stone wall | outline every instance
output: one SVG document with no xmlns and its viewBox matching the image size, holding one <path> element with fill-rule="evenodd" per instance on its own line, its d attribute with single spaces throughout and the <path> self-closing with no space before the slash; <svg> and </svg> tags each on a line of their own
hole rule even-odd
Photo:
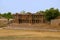
<svg viewBox="0 0 60 40">
<path fill-rule="evenodd" d="M 60 26 L 60 19 L 53 19 L 55 20 L 51 20 L 51 26 L 58 26 L 56 27 Z"/>
</svg>

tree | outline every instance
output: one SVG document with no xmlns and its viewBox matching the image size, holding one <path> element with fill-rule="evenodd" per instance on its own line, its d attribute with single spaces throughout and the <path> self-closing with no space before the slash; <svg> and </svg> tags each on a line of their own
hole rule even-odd
<svg viewBox="0 0 60 40">
<path fill-rule="evenodd" d="M 23 10 L 19 13 L 24 14 L 25 14 L 25 11 Z"/>
<path fill-rule="evenodd" d="M 49 9 L 46 10 L 44 15 L 46 20 L 48 21 L 52 21 L 50 20 L 57 18 L 55 17 L 59 16 L 59 10 L 57 9 L 51 8 L 48 10 Z"/>
<path fill-rule="evenodd" d="M 2 15 L 0 12 L 0 17 L 1 19 Z"/>
<path fill-rule="evenodd" d="M 5 13 L 1 15 L 8 20 L 8 24 L 9 22 L 9 20 L 14 17 L 12 16 L 11 12 L 7 12 L 9 13 Z"/>
<path fill-rule="evenodd" d="M 33 14 L 29 12 L 28 12 L 25 14 Z"/>
<path fill-rule="evenodd" d="M 8 12 L 6 17 L 8 20 L 12 18 L 12 16 L 11 12 Z"/>
<path fill-rule="evenodd" d="M 46 12 L 42 11 L 38 11 L 38 12 L 35 13 L 38 14 L 42 14 L 42 15 Z"/>
</svg>

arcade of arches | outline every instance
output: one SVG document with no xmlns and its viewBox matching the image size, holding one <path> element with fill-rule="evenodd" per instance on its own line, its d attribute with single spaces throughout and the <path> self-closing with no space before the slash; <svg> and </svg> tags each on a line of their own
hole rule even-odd
<svg viewBox="0 0 60 40">
<path fill-rule="evenodd" d="M 44 21 L 44 16 L 39 14 L 15 14 L 14 17 L 14 22 L 16 23 L 20 23 L 18 24 L 23 23 L 43 23 Z"/>
</svg>

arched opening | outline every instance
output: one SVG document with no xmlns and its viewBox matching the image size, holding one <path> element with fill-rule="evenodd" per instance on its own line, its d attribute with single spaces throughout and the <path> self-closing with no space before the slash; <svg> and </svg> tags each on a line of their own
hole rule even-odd
<svg viewBox="0 0 60 40">
<path fill-rule="evenodd" d="M 21 21 L 23 20 L 19 19 L 18 18 L 19 24 L 23 22 Z"/>
</svg>

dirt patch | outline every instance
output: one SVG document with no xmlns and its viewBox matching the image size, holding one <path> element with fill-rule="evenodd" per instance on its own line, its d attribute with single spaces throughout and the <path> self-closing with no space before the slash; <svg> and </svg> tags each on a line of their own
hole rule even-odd
<svg viewBox="0 0 60 40">
<path fill-rule="evenodd" d="M 22 30 L 10 30 L 4 29 L 0 29 L 0 36 L 9 36 L 20 35 L 20 36 L 23 35 L 21 36 L 26 35 L 34 37 L 60 37 L 60 32 L 38 32 L 34 31 Z"/>
</svg>

